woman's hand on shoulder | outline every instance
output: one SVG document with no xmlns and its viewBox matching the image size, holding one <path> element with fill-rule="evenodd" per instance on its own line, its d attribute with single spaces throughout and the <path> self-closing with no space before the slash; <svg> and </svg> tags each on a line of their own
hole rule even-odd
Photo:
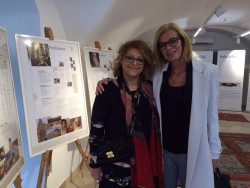
<svg viewBox="0 0 250 188">
<path fill-rule="evenodd" d="M 153 82 L 150 80 L 144 80 L 151 85 L 152 86 L 153 86 Z"/>
<path fill-rule="evenodd" d="M 101 80 L 100 79 L 97 83 L 96 90 L 96 95 L 99 96 L 97 95 L 102 94 L 103 91 L 104 93 L 104 87 L 103 86 L 104 84 L 107 85 L 109 81 L 113 80 L 109 78 L 105 78 Z"/>
</svg>

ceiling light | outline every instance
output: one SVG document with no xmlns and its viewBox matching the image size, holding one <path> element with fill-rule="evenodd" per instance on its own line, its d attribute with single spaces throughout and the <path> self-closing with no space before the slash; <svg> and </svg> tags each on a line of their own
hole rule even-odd
<svg viewBox="0 0 250 188">
<path fill-rule="evenodd" d="M 250 34 L 250 30 L 246 32 L 245 32 L 239 36 L 243 37 L 249 34 Z"/>
<path fill-rule="evenodd" d="M 194 35 L 194 38 L 197 36 L 202 29 L 201 26 L 196 32 Z"/>
</svg>

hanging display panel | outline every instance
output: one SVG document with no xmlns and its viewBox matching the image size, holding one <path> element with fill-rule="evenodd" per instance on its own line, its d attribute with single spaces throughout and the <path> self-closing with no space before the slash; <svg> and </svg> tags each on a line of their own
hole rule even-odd
<svg viewBox="0 0 250 188">
<path fill-rule="evenodd" d="M 218 51 L 218 55 L 217 62 L 219 73 L 219 95 L 218 106 L 220 110 L 224 110 L 241 111 L 242 103 L 243 82 L 244 76 L 245 61 L 245 57 L 246 51 L 244 50 L 226 50 L 224 51 Z"/>
<path fill-rule="evenodd" d="M 95 94 L 96 86 L 98 81 L 104 78 L 111 78 L 113 77 L 112 66 L 114 59 L 114 53 L 111 51 L 100 50 L 95 48 L 86 47 L 84 48 L 85 60 L 85 64 L 86 68 L 88 85 L 90 100 L 91 109 L 92 109 L 95 98 Z"/>
<path fill-rule="evenodd" d="M 24 161 L 20 130 L 20 127 L 14 89 L 11 65 L 9 55 L 7 43 L 6 33 L 5 29 L 0 27 L 0 187 L 8 187 L 14 180 L 17 176 L 24 165 Z"/>
<path fill-rule="evenodd" d="M 192 61 L 196 61 L 200 62 L 200 61 L 202 62 L 213 63 L 213 51 L 193 51 L 192 53 L 193 57 L 192 55 Z"/>
<path fill-rule="evenodd" d="M 44 152 L 55 148 L 60 145 L 66 144 L 89 135 L 89 129 L 87 112 L 86 107 L 85 89 L 82 72 L 82 67 L 79 44 L 77 42 L 56 40 L 50 40 L 45 38 L 16 34 L 16 43 L 22 88 L 23 97 L 26 121 L 26 127 L 28 136 L 29 150 L 31 157 Z"/>
</svg>

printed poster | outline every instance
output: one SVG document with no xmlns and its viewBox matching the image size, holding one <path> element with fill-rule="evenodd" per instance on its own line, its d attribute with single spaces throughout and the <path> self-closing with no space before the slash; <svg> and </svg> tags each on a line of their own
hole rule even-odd
<svg viewBox="0 0 250 188">
<path fill-rule="evenodd" d="M 241 111 L 242 101 L 243 83 L 244 73 L 245 61 L 245 57 L 246 51 L 244 50 L 226 50 L 224 51 L 218 51 L 217 66 L 218 64 L 219 74 L 219 96 L 218 105 L 219 109 L 224 110 Z"/>
<path fill-rule="evenodd" d="M 250 75 L 248 75 L 248 84 L 247 93 L 247 97 L 246 110 L 248 112 L 250 112 L 250 82 L 249 78 L 250 80 Z"/>
<path fill-rule="evenodd" d="M 95 48 L 84 47 L 85 61 L 85 63 L 87 75 L 88 86 L 90 99 L 91 109 L 92 109 L 95 98 L 95 94 L 97 83 L 100 80 L 104 78 L 113 78 L 112 66 L 114 59 L 114 53 L 111 51 L 100 50 Z"/>
<path fill-rule="evenodd" d="M 19 121 L 15 96 L 14 89 L 11 66 L 8 49 L 7 42 L 6 34 L 6 30 L 0 27 L 0 187 L 8 187 L 15 179 L 21 170 L 24 165 L 24 161 L 20 130 L 20 126 Z"/>
<path fill-rule="evenodd" d="M 213 63 L 213 51 L 193 51 L 192 54 L 193 54 L 192 61 L 205 62 L 209 63 Z"/>
<path fill-rule="evenodd" d="M 85 90 L 82 73 L 82 67 L 79 44 L 75 42 L 69 41 L 50 40 L 46 38 L 42 38 L 30 36 L 20 35 L 16 34 L 16 43 L 22 88 L 23 97 L 29 146 L 29 151 L 31 157 L 52 149 L 60 145 L 69 143 L 81 138 L 89 135 L 89 129 L 87 112 L 86 107 L 86 103 Z"/>
<path fill-rule="evenodd" d="M 248 76 L 249 79 L 248 86 L 247 96 L 246 109 L 247 112 L 250 112 L 250 73 Z"/>
</svg>

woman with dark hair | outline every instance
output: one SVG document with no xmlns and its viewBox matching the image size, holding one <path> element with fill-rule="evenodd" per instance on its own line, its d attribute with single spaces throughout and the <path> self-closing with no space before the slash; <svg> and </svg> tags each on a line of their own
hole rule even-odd
<svg viewBox="0 0 250 188">
<path fill-rule="evenodd" d="M 152 86 L 148 80 L 154 71 L 154 56 L 148 45 L 144 42 L 139 40 L 133 40 L 127 42 L 120 47 L 116 58 L 113 72 L 115 79 L 107 84 L 105 87 L 106 92 L 96 97 L 93 107 L 91 122 L 90 139 L 90 167 L 92 167 L 92 175 L 100 184 L 99 188 L 138 187 L 145 187 L 150 188 L 159 187 L 163 187 L 162 164 L 162 155 L 159 123 L 158 114 L 153 96 Z M 102 166 L 98 164 L 96 150 L 94 143 L 96 139 L 107 138 L 115 138 L 126 134 L 130 135 L 133 142 L 133 151 L 131 157 L 125 159 L 121 161 Z"/>
</svg>

